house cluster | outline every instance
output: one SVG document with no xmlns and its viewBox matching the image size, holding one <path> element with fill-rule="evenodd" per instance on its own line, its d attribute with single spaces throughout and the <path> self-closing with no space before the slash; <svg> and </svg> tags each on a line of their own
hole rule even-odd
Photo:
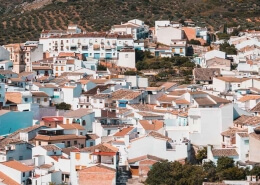
<svg viewBox="0 0 260 185">
<path fill-rule="evenodd" d="M 239 167 L 252 168 L 260 163 L 259 149 L 260 145 L 260 82 L 259 73 L 250 71 L 259 59 L 258 48 L 259 42 L 256 35 L 246 32 L 239 37 L 233 37 L 228 41 L 237 47 L 238 54 L 230 56 L 219 50 L 208 51 L 198 47 L 199 54 L 193 59 L 200 67 L 193 70 L 193 83 L 181 85 L 174 82 L 163 82 L 157 87 L 150 86 L 148 78 L 138 75 L 130 76 L 120 73 L 129 68 L 135 68 L 135 49 L 148 50 L 158 57 L 185 56 L 187 52 L 187 41 L 194 39 L 206 44 L 209 40 L 207 29 L 195 27 L 192 22 L 187 22 L 188 26 L 168 21 L 155 21 L 155 27 L 150 28 L 142 21 L 136 19 L 111 27 L 110 32 L 84 33 L 75 25 L 69 25 L 68 30 L 43 30 L 39 41 L 31 41 L 21 44 L 10 44 L 0 48 L 0 184 L 28 184 L 35 185 L 52 183 L 73 185 L 96 184 L 138 183 L 145 180 L 153 164 L 162 160 L 185 162 L 193 159 L 193 153 L 207 146 L 207 158 L 203 161 L 212 161 L 216 164 L 219 157 L 225 156 L 233 158 Z M 105 64 L 110 63 L 105 71 L 97 70 L 100 63 Z M 236 70 L 231 67 L 235 64 L 239 65 Z"/>
</svg>

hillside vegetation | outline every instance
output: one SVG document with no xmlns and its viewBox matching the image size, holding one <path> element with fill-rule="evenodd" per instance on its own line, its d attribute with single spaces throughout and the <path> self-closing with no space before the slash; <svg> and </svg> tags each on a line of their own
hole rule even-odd
<svg viewBox="0 0 260 185">
<path fill-rule="evenodd" d="M 83 30 L 90 31 L 107 31 L 112 25 L 127 21 L 134 18 L 138 18 L 144 20 L 146 24 L 153 26 L 155 20 L 163 20 L 167 19 L 175 21 L 182 21 L 186 19 L 191 19 L 199 26 L 209 26 L 216 31 L 224 24 L 231 26 L 241 25 L 245 28 L 259 28 L 260 22 L 260 0 L 250 0 L 171 0 L 121 0 L 68 0 L 68 2 L 61 2 L 57 0 L 52 0 L 52 3 L 37 9 L 25 11 L 21 5 L 22 3 L 27 2 L 31 3 L 34 0 L 0 0 L 0 20 L 2 24 L 0 24 L 0 45 L 4 44 L 18 42 L 23 42 L 27 40 L 38 40 L 40 33 L 43 29 L 65 29 L 69 23 L 74 23 L 79 25 Z"/>
</svg>

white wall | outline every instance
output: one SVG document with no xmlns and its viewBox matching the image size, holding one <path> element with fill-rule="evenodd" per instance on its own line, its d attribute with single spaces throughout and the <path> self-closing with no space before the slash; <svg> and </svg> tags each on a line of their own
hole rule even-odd
<svg viewBox="0 0 260 185">
<path fill-rule="evenodd" d="M 176 145 L 176 150 L 166 150 L 166 140 L 162 139 L 157 139 L 151 136 L 147 136 L 139 139 L 137 139 L 131 142 L 131 145 L 129 149 L 128 155 L 128 159 L 130 159 L 146 155 L 148 154 L 151 155 L 171 161 L 173 161 L 185 158 L 189 155 L 187 155 L 187 149 L 188 151 L 187 145 L 184 144 L 180 145 Z"/>
<path fill-rule="evenodd" d="M 227 104 L 220 108 L 191 108 L 188 113 L 189 116 L 188 121 L 189 119 L 190 133 L 190 139 L 192 144 L 205 146 L 209 144 L 211 145 L 215 145 L 220 146 L 222 141 L 222 139 L 221 132 L 225 131 L 229 127 L 233 125 L 233 105 L 231 104 Z"/>
</svg>

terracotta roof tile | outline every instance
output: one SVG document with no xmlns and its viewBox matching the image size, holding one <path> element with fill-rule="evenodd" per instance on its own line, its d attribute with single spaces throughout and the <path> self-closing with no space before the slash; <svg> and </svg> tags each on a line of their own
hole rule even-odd
<svg viewBox="0 0 260 185">
<path fill-rule="evenodd" d="M 243 78 L 229 77 L 215 77 L 218 79 L 226 82 L 235 83 L 240 83 L 246 81 L 251 79 L 249 78 Z"/>
<path fill-rule="evenodd" d="M 22 103 L 22 94 L 19 92 L 6 92 L 5 95 L 6 102 L 7 101 L 11 103 L 19 104 Z"/>
<path fill-rule="evenodd" d="M 234 124 L 243 125 L 256 125 L 260 124 L 260 117 L 254 116 L 250 116 L 242 115 L 233 122 Z"/>
<path fill-rule="evenodd" d="M 177 85 L 177 83 L 171 82 L 166 82 L 159 87 L 164 88 L 165 88 L 166 91 L 170 89 L 172 87 L 176 85 Z"/>
<path fill-rule="evenodd" d="M 211 81 L 214 79 L 212 78 L 220 75 L 220 69 L 218 68 L 195 68 L 193 72 L 195 81 Z"/>
<path fill-rule="evenodd" d="M 246 95 L 239 99 L 240 102 L 245 102 L 251 100 L 256 100 L 260 99 L 260 95 Z"/>
<path fill-rule="evenodd" d="M 60 148 L 53 144 L 49 144 L 51 145 L 40 146 L 47 151 L 60 150 L 62 150 Z"/>
<path fill-rule="evenodd" d="M 151 131 L 148 135 L 154 137 L 154 138 L 165 139 L 169 141 L 172 141 L 172 139 L 159 133 L 155 131 Z"/>
<path fill-rule="evenodd" d="M 247 129 L 242 130 L 238 128 L 229 128 L 229 129 L 221 133 L 222 136 L 231 137 L 235 137 L 235 134 L 238 132 L 243 132 L 247 133 Z"/>
<path fill-rule="evenodd" d="M 224 148 L 222 149 L 212 149 L 212 152 L 213 156 L 219 157 L 226 156 L 238 156 L 238 154 L 236 150 L 234 149 L 228 149 Z"/>
<path fill-rule="evenodd" d="M 86 139 L 86 136 L 69 135 L 55 135 L 51 136 L 45 135 L 39 135 L 39 134 L 33 139 L 43 141 L 55 141 L 64 140 L 79 139 Z"/>
<path fill-rule="evenodd" d="M 77 118 L 82 117 L 89 114 L 93 113 L 94 112 L 90 109 L 81 108 L 79 109 L 67 112 L 64 114 L 64 117 L 71 118 Z"/>
<path fill-rule="evenodd" d="M 95 152 L 96 149 L 99 149 L 100 152 L 116 152 L 114 153 L 118 152 L 119 149 L 115 147 L 110 144 L 106 143 L 102 143 L 95 146 L 89 147 L 84 148 L 79 151 L 84 152 Z"/>
<path fill-rule="evenodd" d="M 9 185 L 21 185 L 18 183 L 8 176 L 1 172 L 0 173 L 0 183 L 3 183 Z"/>
<path fill-rule="evenodd" d="M 260 112 L 260 101 L 256 106 L 251 109 L 251 112 Z"/>
<path fill-rule="evenodd" d="M 65 130 L 71 130 L 75 129 L 80 130 L 85 130 L 85 128 L 79 124 L 59 124 L 59 126 L 63 128 Z"/>
<path fill-rule="evenodd" d="M 150 130 L 150 131 L 154 130 L 152 131 L 157 131 L 162 128 L 163 128 L 164 124 L 164 122 L 159 120 L 139 120 L 139 122 L 145 130 Z"/>
<path fill-rule="evenodd" d="M 148 159 L 156 161 L 161 161 L 165 159 L 163 159 L 155 156 L 149 155 L 143 155 L 145 156 L 135 157 L 137 158 L 128 159 L 128 163 L 133 163 L 144 160 Z"/>
<path fill-rule="evenodd" d="M 48 94 L 44 93 L 46 92 L 37 91 L 33 91 L 31 92 L 33 97 L 49 97 Z"/>
<path fill-rule="evenodd" d="M 30 167 L 21 163 L 21 162 L 13 160 L 14 161 L 9 161 L 1 163 L 2 164 L 6 166 L 14 169 L 21 172 L 25 172 L 32 171 L 33 169 L 33 167 Z"/>
<path fill-rule="evenodd" d="M 114 135 L 114 136 L 121 137 L 126 135 L 135 128 L 133 127 L 128 127 L 126 128 L 120 129 L 120 131 L 116 132 Z"/>
</svg>

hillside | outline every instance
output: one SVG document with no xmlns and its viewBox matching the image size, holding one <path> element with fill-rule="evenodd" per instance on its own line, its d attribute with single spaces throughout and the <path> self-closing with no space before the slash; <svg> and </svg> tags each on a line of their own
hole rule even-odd
<svg viewBox="0 0 260 185">
<path fill-rule="evenodd" d="M 68 0 L 68 2 L 61 2 L 57 0 L 52 0 L 51 4 L 46 3 L 46 6 L 41 6 L 36 9 L 31 8 L 30 11 L 26 11 L 21 5 L 25 2 L 33 3 L 33 0 L 0 0 L 0 20 L 2 24 L 0 24 L 0 45 L 15 42 L 23 42 L 27 40 L 37 40 L 42 29 L 65 29 L 69 23 L 74 23 L 79 25 L 83 30 L 92 31 L 108 30 L 114 24 L 118 24 L 134 18 L 138 18 L 144 20 L 148 25 L 153 26 L 155 20 L 165 19 L 169 19 L 174 21 L 178 21 L 186 19 L 192 19 L 197 25 L 202 26 L 209 25 L 216 30 L 221 26 L 226 23 L 230 26 L 242 25 L 245 28 L 259 28 L 260 22 L 260 0 L 250 0 L 175 0 L 171 1 L 165 0 L 114 0 Z"/>
</svg>

